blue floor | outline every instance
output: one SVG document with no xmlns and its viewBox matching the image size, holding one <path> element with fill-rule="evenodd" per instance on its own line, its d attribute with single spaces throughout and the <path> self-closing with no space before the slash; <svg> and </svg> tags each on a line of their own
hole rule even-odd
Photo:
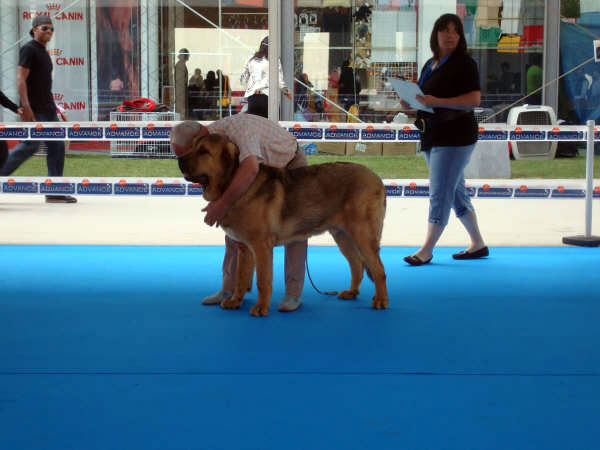
<svg viewBox="0 0 600 450">
<path fill-rule="evenodd" d="M 249 293 L 240 311 L 201 306 L 200 298 L 219 289 L 223 247 L 0 246 L 0 449 L 492 449 L 598 449 L 600 406 L 600 249 L 568 247 L 550 248 L 493 248 L 487 261 L 453 261 L 451 255 L 457 248 L 438 248 L 430 266 L 410 268 L 401 259 L 415 248 L 383 247 L 391 309 L 377 312 L 369 308 L 374 286 L 366 279 L 357 301 L 342 301 L 317 294 L 306 280 L 303 308 L 293 314 L 278 314 L 276 306 L 283 294 L 283 251 L 276 249 L 273 306 L 268 318 L 254 319 L 247 313 L 256 300 L 256 289 Z M 309 267 L 314 281 L 321 290 L 343 289 L 349 284 L 349 270 L 336 247 L 309 247 Z"/>
</svg>

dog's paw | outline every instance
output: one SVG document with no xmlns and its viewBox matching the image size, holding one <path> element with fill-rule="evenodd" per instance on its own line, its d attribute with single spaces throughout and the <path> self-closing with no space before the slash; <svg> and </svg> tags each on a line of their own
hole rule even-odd
<svg viewBox="0 0 600 450">
<path fill-rule="evenodd" d="M 375 309 L 387 309 L 388 307 L 388 298 L 386 297 L 380 297 L 374 296 L 372 300 L 372 308 Z"/>
<path fill-rule="evenodd" d="M 355 300 L 358 294 L 358 291 L 354 290 L 344 290 L 338 294 L 338 298 L 340 299 L 347 300 Z"/>
<path fill-rule="evenodd" d="M 222 309 L 239 309 L 242 303 L 242 299 L 238 299 L 234 297 L 230 297 L 232 298 L 227 298 L 222 301 L 220 305 Z"/>
<path fill-rule="evenodd" d="M 249 314 L 255 317 L 267 316 L 269 313 L 269 306 L 267 306 L 256 304 L 256 305 L 252 307 Z"/>
</svg>

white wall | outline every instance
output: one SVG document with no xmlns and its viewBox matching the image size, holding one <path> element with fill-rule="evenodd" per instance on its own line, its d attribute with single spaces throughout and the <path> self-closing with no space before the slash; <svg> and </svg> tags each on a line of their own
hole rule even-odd
<svg viewBox="0 0 600 450">
<path fill-rule="evenodd" d="M 432 57 L 432 53 L 430 49 L 430 38 L 434 23 L 442 14 L 449 13 L 456 14 L 456 0 L 432 0 L 430 1 L 424 1 L 420 2 L 418 18 L 419 22 L 418 27 L 418 41 L 417 60 L 418 72 L 420 73 L 422 66 L 428 59 Z"/>
<path fill-rule="evenodd" d="M 187 66 L 190 78 L 196 68 L 200 68 L 205 79 L 208 71 L 212 70 L 216 72 L 219 68 L 224 74 L 229 76 L 231 90 L 245 90 L 245 86 L 241 85 L 239 79 L 245 63 L 258 49 L 261 41 L 267 34 L 267 30 L 229 29 L 221 31 L 221 48 L 219 48 L 219 30 L 202 28 L 193 29 L 175 28 L 175 51 L 178 52 L 182 48 L 187 48 L 191 54 Z M 177 54 L 171 55 L 173 62 L 177 62 Z"/>
<path fill-rule="evenodd" d="M 600 12 L 600 0 L 580 0 L 580 11 L 581 13 L 592 12 Z"/>
<path fill-rule="evenodd" d="M 329 33 L 308 33 L 304 36 L 303 47 L 303 73 L 307 74 L 309 80 L 317 90 L 322 90 L 327 89 L 329 75 L 328 71 L 329 63 L 329 48 L 330 38 Z"/>
</svg>

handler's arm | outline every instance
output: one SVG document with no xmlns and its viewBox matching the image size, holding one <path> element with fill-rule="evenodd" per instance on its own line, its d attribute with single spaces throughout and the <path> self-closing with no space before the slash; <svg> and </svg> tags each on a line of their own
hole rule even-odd
<svg viewBox="0 0 600 450">
<path fill-rule="evenodd" d="M 202 211 L 206 211 L 204 222 L 210 226 L 220 223 L 221 219 L 225 216 L 230 207 L 234 203 L 245 193 L 256 177 L 259 169 L 258 160 L 256 156 L 249 156 L 243 160 L 235 174 L 229 186 L 220 198 L 209 203 Z"/>
<path fill-rule="evenodd" d="M 31 109 L 29 101 L 28 96 L 26 81 L 30 73 L 30 69 L 22 66 L 17 66 L 17 87 L 20 98 L 21 104 L 23 108 L 24 112 L 23 117 L 23 121 L 34 121 L 35 119 L 33 112 Z"/>
<path fill-rule="evenodd" d="M 440 98 L 429 95 L 421 96 L 417 94 L 416 99 L 427 107 L 440 107 L 459 110 L 470 110 L 480 105 L 481 99 L 481 92 L 477 89 L 476 91 L 472 91 L 462 95 L 450 98 Z"/>
</svg>

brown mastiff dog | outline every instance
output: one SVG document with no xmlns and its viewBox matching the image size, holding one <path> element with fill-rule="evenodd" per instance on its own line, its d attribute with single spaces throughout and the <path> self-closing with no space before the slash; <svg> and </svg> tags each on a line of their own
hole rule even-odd
<svg viewBox="0 0 600 450">
<path fill-rule="evenodd" d="M 267 316 L 272 292 L 273 247 L 329 231 L 349 263 L 352 277 L 350 288 L 338 294 L 340 299 L 354 299 L 358 295 L 364 269 L 374 282 L 376 291 L 372 301 L 372 308 L 383 309 L 389 307 L 385 270 L 379 255 L 382 230 L 386 206 L 386 191 L 381 179 L 369 169 L 359 164 L 336 162 L 291 169 L 280 169 L 261 165 L 257 177 L 240 199 L 232 206 L 221 222 L 221 226 L 230 237 L 244 244 L 238 254 L 236 285 L 233 296 L 220 304 L 225 309 L 239 309 L 256 264 L 258 296 L 257 304 L 249 312 L 254 316 Z M 188 154 L 179 159 L 179 166 L 182 172 L 188 174 L 186 180 L 202 185 L 204 199 L 210 201 L 218 199 L 228 186 L 239 165 L 239 149 L 222 135 L 210 134 L 203 137 L 196 137 Z"/>
</svg>

